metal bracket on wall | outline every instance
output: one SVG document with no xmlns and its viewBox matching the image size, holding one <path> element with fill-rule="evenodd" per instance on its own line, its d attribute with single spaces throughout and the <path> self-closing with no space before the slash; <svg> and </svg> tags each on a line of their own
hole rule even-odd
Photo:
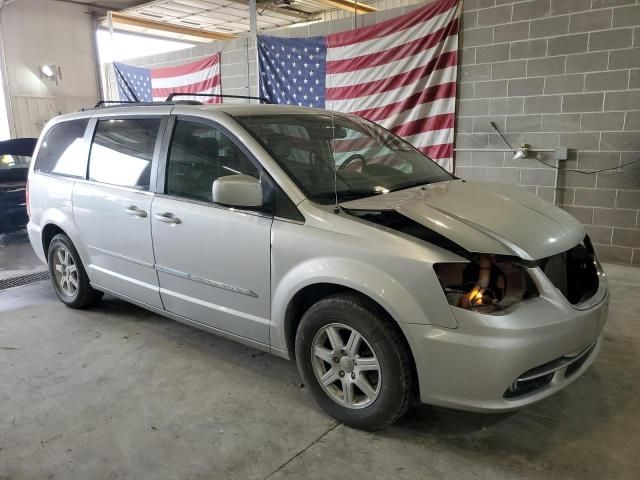
<svg viewBox="0 0 640 480">
<path fill-rule="evenodd" d="M 556 162 L 555 169 L 553 205 L 557 205 L 557 196 L 559 188 L 560 161 L 568 160 L 568 149 L 564 147 L 554 149 L 533 149 L 529 148 L 525 150 L 528 153 L 555 153 L 554 158 Z M 507 152 L 512 153 L 516 153 L 516 151 L 512 149 L 502 149 L 494 148 L 496 149 L 476 148 L 453 148 L 454 152 L 492 152 L 503 153 Z M 519 159 L 525 158 L 527 157 L 519 157 Z"/>
</svg>

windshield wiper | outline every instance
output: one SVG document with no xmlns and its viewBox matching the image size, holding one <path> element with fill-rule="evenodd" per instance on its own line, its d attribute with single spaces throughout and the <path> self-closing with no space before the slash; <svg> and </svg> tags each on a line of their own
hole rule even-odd
<svg viewBox="0 0 640 480">
<path fill-rule="evenodd" d="M 362 190 L 358 191 L 337 192 L 338 202 L 341 202 L 374 196 L 382 194 L 382 192 L 373 190 Z M 324 192 L 310 196 L 314 200 L 333 200 L 337 197 L 335 192 Z"/>
</svg>

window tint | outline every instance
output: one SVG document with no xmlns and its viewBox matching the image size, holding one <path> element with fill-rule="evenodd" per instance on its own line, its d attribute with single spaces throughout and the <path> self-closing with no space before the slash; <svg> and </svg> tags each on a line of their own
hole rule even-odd
<svg viewBox="0 0 640 480">
<path fill-rule="evenodd" d="M 210 126 L 200 123 L 178 120 L 176 125 L 169 154 L 166 189 L 168 194 L 191 198 L 199 200 L 212 201 L 212 184 L 218 177 L 239 174 L 249 175 L 259 179 L 261 174 L 258 169 L 240 149 L 222 132 Z"/>
<path fill-rule="evenodd" d="M 126 119 L 102 120 L 98 122 L 91 149 L 89 164 L 89 179 L 110 184 L 145 189 L 149 189 L 151 168 L 154 149 L 160 125 L 161 119 L 149 119 Z"/>
<path fill-rule="evenodd" d="M 87 153 L 83 138 L 89 119 L 81 119 L 63 122 L 52 127 L 41 144 L 35 166 L 35 171 L 39 172 L 60 174 L 84 178 L 86 174 L 86 165 Z"/>
</svg>

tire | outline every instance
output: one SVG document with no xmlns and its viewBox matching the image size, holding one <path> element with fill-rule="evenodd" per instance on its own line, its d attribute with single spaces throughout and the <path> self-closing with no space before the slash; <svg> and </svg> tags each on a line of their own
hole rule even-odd
<svg viewBox="0 0 640 480">
<path fill-rule="evenodd" d="M 415 397 L 415 377 L 411 356 L 404 340 L 388 318 L 380 313 L 377 308 L 365 299 L 353 294 L 336 294 L 318 301 L 303 316 L 296 335 L 296 360 L 301 377 L 314 399 L 325 412 L 349 426 L 360 429 L 372 431 L 382 428 L 398 420 L 410 407 Z M 359 342 L 353 342 L 354 332 L 362 337 Z M 335 348 L 337 343 L 343 344 L 342 352 Z M 378 367 L 375 371 L 376 359 Z"/>
<path fill-rule="evenodd" d="M 93 289 L 77 251 L 68 236 L 59 233 L 51 240 L 48 251 L 48 268 L 52 285 L 59 299 L 68 307 L 78 309 L 86 308 L 95 304 L 102 298 L 103 292 Z"/>
</svg>

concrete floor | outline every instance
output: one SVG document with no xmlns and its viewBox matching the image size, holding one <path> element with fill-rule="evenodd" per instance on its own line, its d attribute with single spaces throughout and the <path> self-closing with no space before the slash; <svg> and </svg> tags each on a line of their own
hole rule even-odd
<svg viewBox="0 0 640 480">
<path fill-rule="evenodd" d="M 108 297 L 98 308 L 85 312 L 69 310 L 56 300 L 47 282 L 0 292 L 0 480 L 60 478 L 65 479 L 307 479 L 344 478 L 353 474 L 369 479 L 636 479 L 640 478 L 640 308 L 640 269 L 610 266 L 612 302 L 603 350 L 593 367 L 570 387 L 543 402 L 510 415 L 478 415 L 416 405 L 401 422 L 379 433 L 365 433 L 345 427 L 322 413 L 301 386 L 294 364 L 182 325 Z"/>
</svg>

